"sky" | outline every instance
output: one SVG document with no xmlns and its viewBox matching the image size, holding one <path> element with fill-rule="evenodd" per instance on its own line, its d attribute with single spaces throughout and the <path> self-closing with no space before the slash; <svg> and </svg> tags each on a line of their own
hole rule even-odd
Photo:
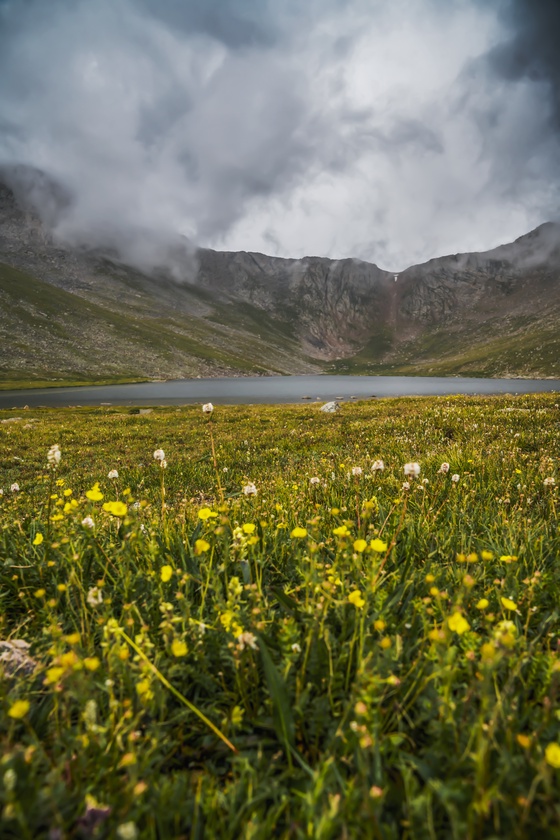
<svg viewBox="0 0 560 840">
<path fill-rule="evenodd" d="M 443 254 L 483 250 L 514 239 L 545 221 L 560 219 L 560 60 L 555 38 L 560 30 L 560 2 L 553 0 L 204 0 L 0 0 L 0 167 L 24 173 L 41 214 L 59 238 L 72 244 L 119 247 L 131 262 L 149 268 L 161 258 L 160 244 L 180 234 L 196 246 L 228 250 L 251 250 L 284 257 L 320 256 L 365 259 L 393 272 Z M 66 199 L 53 209 L 52 196 L 33 185 L 36 171 L 58 184 Z"/>
</svg>

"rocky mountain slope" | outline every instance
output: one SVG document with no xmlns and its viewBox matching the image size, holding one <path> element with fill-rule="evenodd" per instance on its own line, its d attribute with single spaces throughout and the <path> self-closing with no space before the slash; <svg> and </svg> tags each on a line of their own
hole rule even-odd
<svg viewBox="0 0 560 840">
<path fill-rule="evenodd" d="M 340 372 L 560 376 L 560 225 L 546 224 L 515 242 L 485 253 L 447 256 L 408 269 L 397 277 L 375 265 L 350 259 L 336 261 L 315 257 L 294 260 L 269 257 L 261 254 L 192 250 L 184 240 L 170 240 L 161 246 L 161 267 L 141 270 L 123 249 L 79 249 L 60 242 L 52 234 L 60 214 L 69 208 L 71 199 L 47 179 L 38 176 L 15 179 L 5 172 L 0 186 L 0 381 L 80 381 L 243 374 L 300 373 L 328 370 Z"/>
</svg>

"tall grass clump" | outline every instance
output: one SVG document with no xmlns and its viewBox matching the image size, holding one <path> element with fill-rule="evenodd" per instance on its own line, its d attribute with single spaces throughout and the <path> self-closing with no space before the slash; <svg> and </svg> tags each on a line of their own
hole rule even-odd
<svg viewBox="0 0 560 840">
<path fill-rule="evenodd" d="M 560 540 L 557 521 L 560 441 L 560 412 L 555 394 L 530 396 L 413 398 L 345 405 L 337 415 L 324 415 L 315 407 L 160 408 L 142 416 L 113 408 L 0 412 L 0 836 L 7 838 L 383 838 L 555 838 L 560 836 L 560 710 Z"/>
</svg>

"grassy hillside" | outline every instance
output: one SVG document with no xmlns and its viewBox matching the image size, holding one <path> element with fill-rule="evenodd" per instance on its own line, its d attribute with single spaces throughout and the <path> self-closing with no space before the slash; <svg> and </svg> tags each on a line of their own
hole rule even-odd
<svg viewBox="0 0 560 840">
<path fill-rule="evenodd" d="M 207 294 L 171 285 L 176 303 L 165 299 L 165 285 L 146 287 L 146 278 L 136 279 L 133 272 L 119 272 L 106 287 L 101 283 L 96 297 L 100 302 L 40 280 L 27 273 L 0 263 L 0 337 L 3 347 L 0 369 L 0 381 L 14 387 L 22 383 L 52 384 L 131 380 L 230 373 L 254 374 L 290 372 L 294 365 L 312 370 L 318 366 L 303 358 L 295 341 L 284 328 L 273 323 L 267 315 L 246 305 L 240 312 L 233 306 L 214 304 L 208 319 L 188 312 L 197 297 L 208 310 Z M 156 300 L 160 290 L 162 301 Z"/>
<path fill-rule="evenodd" d="M 156 409 L 147 416 L 119 408 L 51 410 L 0 412 L 0 747 L 0 836 L 8 838 L 95 837 L 326 840 L 338 838 L 556 838 L 560 833 L 560 722 L 555 711 L 560 683 L 560 591 L 558 511 L 560 412 L 556 394 L 518 397 L 403 399 L 344 405 L 337 415 L 324 415 L 316 406 L 219 408 L 210 419 L 195 407 Z M 48 464 L 47 451 L 57 442 L 63 457 Z M 419 475 L 405 476 L 408 462 L 418 462 Z M 164 449 L 167 469 L 152 455 Z M 242 492 L 252 482 L 257 495 Z"/>
</svg>

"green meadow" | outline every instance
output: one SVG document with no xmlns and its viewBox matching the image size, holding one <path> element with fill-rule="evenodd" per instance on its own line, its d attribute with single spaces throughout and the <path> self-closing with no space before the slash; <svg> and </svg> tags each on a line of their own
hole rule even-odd
<svg viewBox="0 0 560 840">
<path fill-rule="evenodd" d="M 149 415 L 118 408 L 1 411 L 0 427 L 0 837 L 60 840 L 75 838 L 163 838 L 406 839 L 555 838 L 560 837 L 560 539 L 557 520 L 560 446 L 560 394 L 528 396 L 412 398 L 346 404 L 333 416 L 314 406 L 271 406 L 155 408 Z"/>
</svg>

